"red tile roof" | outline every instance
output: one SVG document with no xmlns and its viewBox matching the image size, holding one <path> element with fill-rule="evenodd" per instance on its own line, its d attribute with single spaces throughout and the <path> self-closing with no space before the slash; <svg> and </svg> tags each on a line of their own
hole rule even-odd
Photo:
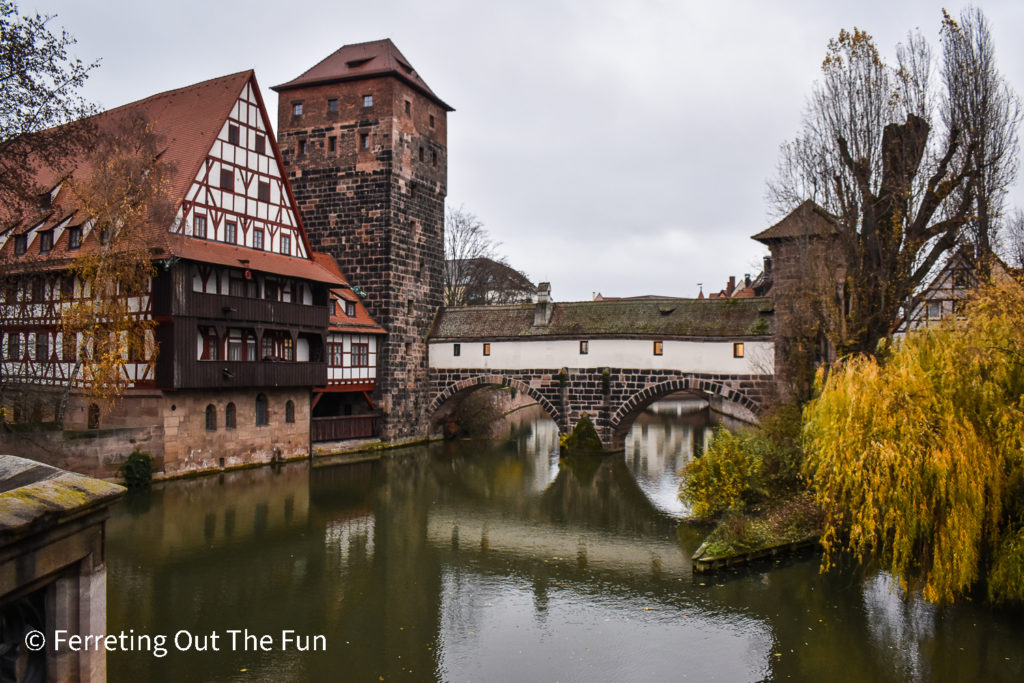
<svg viewBox="0 0 1024 683">
<path fill-rule="evenodd" d="M 339 279 L 342 286 L 330 289 L 331 309 L 329 328 L 329 332 L 337 332 L 363 334 L 386 334 L 386 330 L 379 326 L 367 311 L 360 298 L 352 289 L 341 273 L 334 258 L 329 254 L 321 252 L 313 252 L 313 257 L 317 264 Z M 343 314 L 336 303 L 340 300 L 354 302 L 356 315 L 352 317 Z"/>
<path fill-rule="evenodd" d="M 160 158 L 166 165 L 168 194 L 176 209 L 180 206 L 246 84 L 251 82 L 258 98 L 259 92 L 253 70 L 247 70 L 152 96 L 96 115 L 92 120 L 99 132 L 116 132 L 126 118 L 142 115 L 157 134 L 163 151 Z M 156 257 L 175 256 L 192 260 L 245 267 L 241 262 L 248 259 L 250 269 L 276 273 L 332 284 L 345 281 L 314 261 L 275 253 L 171 234 L 168 226 L 150 223 L 139 235 Z M 19 257 L 14 257 L 14 239 L 8 239 L 0 248 L 0 260 L 13 270 L 66 267 L 69 259 L 98 247 L 98 235 L 93 230 L 84 239 L 80 250 L 68 250 L 66 229 L 47 254 L 39 254 L 36 238 L 26 253 Z M 68 226 L 82 225 L 88 218 L 72 208 L 74 199 L 62 188 L 54 200 L 54 209 L 15 228 L 12 234 L 19 234 L 41 225 L 41 230 L 52 228 L 71 216 Z M 85 178 L 92 172 L 90 159 L 83 158 L 74 165 L 72 177 Z M 62 180 L 51 173 L 40 174 L 40 185 L 54 188 Z M 283 164 L 272 133 L 268 138 L 279 165 L 283 170 Z M 300 234 L 308 250 L 308 242 L 300 224 Z"/>
<path fill-rule="evenodd" d="M 447 111 L 454 111 L 451 107 L 441 100 L 427 85 L 390 39 L 374 41 L 344 46 L 293 80 L 271 87 L 273 91 L 280 92 L 307 86 L 392 75 L 402 79 L 421 92 Z"/>
</svg>

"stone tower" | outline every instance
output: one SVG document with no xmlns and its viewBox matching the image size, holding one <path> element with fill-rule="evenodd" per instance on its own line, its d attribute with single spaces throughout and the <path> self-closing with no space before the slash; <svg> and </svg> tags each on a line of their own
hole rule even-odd
<svg viewBox="0 0 1024 683">
<path fill-rule="evenodd" d="M 446 114 L 453 109 L 436 96 L 389 39 L 344 46 L 292 81 L 273 87 L 279 95 L 278 138 L 285 166 L 312 248 L 331 253 L 350 282 L 366 291 L 365 307 L 388 332 L 379 353 L 377 405 L 384 416 L 381 437 L 393 441 L 425 436 L 428 428 L 428 363 L 426 338 L 443 294 L 443 231 L 446 190 Z"/>
</svg>

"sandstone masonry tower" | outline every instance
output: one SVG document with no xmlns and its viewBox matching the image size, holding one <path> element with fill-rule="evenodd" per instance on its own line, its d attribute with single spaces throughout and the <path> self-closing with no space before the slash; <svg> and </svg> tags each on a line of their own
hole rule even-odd
<svg viewBox="0 0 1024 683">
<path fill-rule="evenodd" d="M 443 295 L 443 230 L 446 189 L 446 114 L 453 109 L 437 97 L 389 39 L 343 47 L 295 79 L 273 88 L 279 94 L 278 139 L 289 178 L 313 249 L 331 253 L 350 282 L 366 291 L 365 307 L 388 332 L 379 354 L 377 405 L 384 415 L 381 437 L 388 441 L 426 436 L 429 382 L 426 338 Z"/>
</svg>

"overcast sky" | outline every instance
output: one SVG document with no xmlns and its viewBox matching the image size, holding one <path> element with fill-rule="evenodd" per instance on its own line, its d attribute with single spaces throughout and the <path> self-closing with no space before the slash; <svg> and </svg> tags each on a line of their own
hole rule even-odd
<svg viewBox="0 0 1024 683">
<path fill-rule="evenodd" d="M 942 4 L 921 1 L 861 0 L 857 2 L 596 0 L 572 2 L 521 0 L 494 4 L 464 0 L 411 0 L 268 2 L 105 0 L 19 0 L 20 10 L 57 14 L 55 22 L 77 37 L 76 57 L 103 60 L 82 93 L 104 109 L 242 69 L 254 68 L 275 126 L 277 97 L 269 87 L 292 79 L 344 44 L 390 37 L 436 94 L 456 109 L 448 118 L 448 204 L 465 206 L 485 223 L 510 263 L 536 281 L 550 281 L 556 301 L 585 300 L 598 291 L 610 297 L 649 294 L 684 296 L 721 289 L 730 275 L 756 274 L 767 250 L 749 237 L 773 222 L 764 199 L 765 182 L 774 172 L 779 144 L 796 134 L 805 100 L 819 71 L 827 41 L 843 27 L 867 29 L 887 57 L 910 29 L 918 27 L 937 49 Z M 991 24 L 1000 69 L 1018 92 L 1024 91 L 1024 1 L 994 0 L 980 4 Z M 1010 204 L 1024 209 L 1024 182 L 1017 181 Z"/>
</svg>

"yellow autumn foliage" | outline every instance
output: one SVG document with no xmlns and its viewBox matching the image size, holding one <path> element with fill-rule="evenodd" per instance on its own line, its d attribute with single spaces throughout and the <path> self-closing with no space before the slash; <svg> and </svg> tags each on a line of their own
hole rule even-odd
<svg viewBox="0 0 1024 683">
<path fill-rule="evenodd" d="M 881 361 L 865 356 L 850 357 L 832 369 L 818 397 L 805 407 L 803 438 L 806 461 L 803 469 L 825 514 L 823 570 L 832 565 L 839 551 L 849 551 L 861 562 L 874 561 L 897 577 L 905 589 L 920 587 L 926 600 L 947 603 L 986 582 L 992 600 L 1019 600 L 1024 590 L 1024 501 L 1020 498 L 1024 421 L 1024 291 L 1019 283 L 1006 278 L 981 290 L 965 310 L 966 319 L 908 335 Z"/>
</svg>

